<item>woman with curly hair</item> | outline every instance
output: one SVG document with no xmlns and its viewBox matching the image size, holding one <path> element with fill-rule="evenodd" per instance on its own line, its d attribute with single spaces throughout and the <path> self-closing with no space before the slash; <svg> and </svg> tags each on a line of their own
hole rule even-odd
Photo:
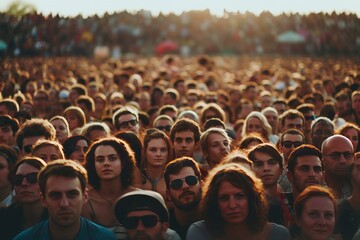
<svg viewBox="0 0 360 240">
<path fill-rule="evenodd" d="M 274 240 L 280 239 L 285 240 L 290 239 L 290 235 L 287 229 L 283 226 L 266 222 L 267 214 L 267 205 L 262 185 L 261 180 L 255 177 L 251 172 L 237 164 L 232 163 L 219 166 L 212 170 L 206 180 L 203 190 L 204 193 L 202 198 L 201 207 L 204 220 L 192 224 L 187 233 L 187 239 L 197 240 L 208 239 L 265 239 Z"/>
</svg>

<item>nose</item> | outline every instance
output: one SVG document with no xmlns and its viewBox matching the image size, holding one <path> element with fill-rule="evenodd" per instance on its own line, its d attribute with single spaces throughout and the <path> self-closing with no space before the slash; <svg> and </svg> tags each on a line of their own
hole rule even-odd
<svg viewBox="0 0 360 240">
<path fill-rule="evenodd" d="M 229 199 L 228 205 L 230 209 L 231 208 L 232 209 L 236 207 L 236 204 L 233 196 L 232 195 Z"/>
<path fill-rule="evenodd" d="M 344 154 L 341 154 L 339 159 L 338 162 L 340 164 L 345 164 L 346 162 L 346 158 L 345 160 Z"/>
<path fill-rule="evenodd" d="M 140 230 L 145 230 L 146 229 L 142 222 L 142 221 L 139 220 L 137 226 L 137 228 L 135 229 Z"/>
<path fill-rule="evenodd" d="M 69 203 L 67 197 L 66 196 L 62 196 L 61 201 L 61 203 L 60 203 L 62 207 L 64 207 L 68 206 Z"/>
</svg>

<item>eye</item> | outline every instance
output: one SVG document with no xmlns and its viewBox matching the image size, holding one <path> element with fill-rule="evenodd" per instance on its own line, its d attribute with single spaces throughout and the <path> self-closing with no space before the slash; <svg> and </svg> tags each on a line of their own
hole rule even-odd
<svg viewBox="0 0 360 240">
<path fill-rule="evenodd" d="M 227 202 L 229 200 L 229 196 L 227 195 L 221 195 L 218 197 L 218 201 L 221 202 Z"/>
<path fill-rule="evenodd" d="M 97 157 L 95 161 L 98 163 L 100 163 L 104 162 L 104 158 L 102 157 L 98 157 L 98 159 Z"/>
<path fill-rule="evenodd" d="M 279 163 L 275 160 L 269 160 L 269 164 L 272 165 L 276 165 Z"/>
<path fill-rule="evenodd" d="M 61 197 L 61 193 L 59 192 L 50 192 L 48 195 L 49 198 L 55 200 L 62 198 Z"/>
<path fill-rule="evenodd" d="M 243 193 L 236 193 L 235 196 L 235 198 L 239 200 L 242 199 L 246 198 L 245 194 Z"/>
</svg>

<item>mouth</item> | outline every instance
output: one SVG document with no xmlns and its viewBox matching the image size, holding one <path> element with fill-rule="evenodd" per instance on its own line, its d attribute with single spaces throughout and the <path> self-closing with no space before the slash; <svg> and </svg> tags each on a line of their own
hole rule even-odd
<svg viewBox="0 0 360 240">
<path fill-rule="evenodd" d="M 315 180 L 309 180 L 304 182 L 306 183 L 304 184 L 311 185 L 318 185 L 321 183 L 319 181 Z"/>
<path fill-rule="evenodd" d="M 107 170 L 102 170 L 102 173 L 111 173 L 112 171 L 113 170 L 105 169 Z"/>
<path fill-rule="evenodd" d="M 192 192 L 186 192 L 182 193 L 179 197 L 180 198 L 184 198 L 188 196 L 192 196 L 196 195 Z"/>
<path fill-rule="evenodd" d="M 274 176 L 270 174 L 265 174 L 267 175 L 263 175 L 262 178 L 269 178 Z"/>
</svg>

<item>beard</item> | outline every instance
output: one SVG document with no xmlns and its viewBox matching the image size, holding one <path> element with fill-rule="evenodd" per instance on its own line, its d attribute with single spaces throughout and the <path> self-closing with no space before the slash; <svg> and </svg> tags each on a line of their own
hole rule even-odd
<svg viewBox="0 0 360 240">
<path fill-rule="evenodd" d="M 179 210 L 184 211 L 191 211 L 198 207 L 198 206 L 200 202 L 202 193 L 201 189 L 200 188 L 197 194 L 191 191 L 187 191 L 183 193 L 179 196 L 180 199 L 182 195 L 192 193 L 195 197 L 192 201 L 184 203 L 182 202 L 178 199 L 172 198 L 172 200 L 174 204 Z"/>
<path fill-rule="evenodd" d="M 148 234 L 144 231 L 136 231 L 136 232 L 133 236 L 129 236 L 131 240 L 164 240 L 166 239 L 165 234 L 163 234 L 160 232 L 158 233 L 154 236 L 152 236 Z"/>
</svg>

